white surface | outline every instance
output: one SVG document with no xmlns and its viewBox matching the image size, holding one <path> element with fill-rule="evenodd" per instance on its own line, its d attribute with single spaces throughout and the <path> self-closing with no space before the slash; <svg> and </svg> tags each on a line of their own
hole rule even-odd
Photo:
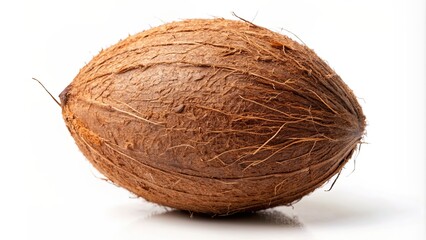
<svg viewBox="0 0 426 240">
<path fill-rule="evenodd" d="M 1 42 L 0 47 L 1 84 L 0 91 L 1 114 L 0 217 L 0 239 L 166 239 L 278 239 L 426 239 L 425 198 L 425 109 L 426 7 L 424 1 L 247 1 L 156 1 L 142 3 L 123 1 L 68 1 L 64 3 L 43 1 L 0 3 Z M 350 162 L 331 192 L 325 192 L 329 185 L 317 190 L 292 207 L 280 207 L 253 215 L 219 219 L 212 219 L 164 209 L 134 198 L 127 192 L 98 179 L 96 173 L 79 152 L 63 123 L 60 110 L 30 77 L 37 77 L 57 96 L 71 81 L 81 67 L 102 48 L 107 47 L 130 34 L 170 21 L 186 18 L 215 16 L 232 18 L 231 11 L 257 24 L 278 31 L 282 28 L 291 30 L 330 64 L 359 97 L 368 120 L 368 135 L 356 162 L 356 170 L 352 173 L 354 162 Z"/>
</svg>

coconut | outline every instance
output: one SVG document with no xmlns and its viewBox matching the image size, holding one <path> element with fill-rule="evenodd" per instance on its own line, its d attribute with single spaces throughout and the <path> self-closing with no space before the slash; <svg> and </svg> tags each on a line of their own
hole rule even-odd
<svg viewBox="0 0 426 240">
<path fill-rule="evenodd" d="M 293 203 L 322 185 L 339 172 L 351 157 L 363 138 L 365 127 L 365 117 L 353 92 L 332 69 L 309 48 L 285 36 L 248 22 L 220 19 L 191 19 L 162 25 L 131 36 L 102 51 L 83 67 L 73 81 L 60 95 L 63 118 L 78 147 L 95 168 L 112 182 L 151 202 L 178 209 L 211 214 L 227 214 L 259 210 Z"/>
</svg>

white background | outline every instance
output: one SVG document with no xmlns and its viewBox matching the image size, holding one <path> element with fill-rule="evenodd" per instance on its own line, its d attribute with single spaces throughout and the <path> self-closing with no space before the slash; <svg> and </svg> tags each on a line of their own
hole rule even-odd
<svg viewBox="0 0 426 240">
<path fill-rule="evenodd" d="M 425 198 L 425 154 L 426 66 L 425 55 L 426 7 L 424 1 L 339 1 L 194 1 L 154 1 L 26 1 L 0 2 L 0 79 L 1 133 L 0 176 L 0 239 L 166 239 L 313 239 L 426 239 Z M 56 97 L 72 80 L 80 68 L 102 49 L 131 34 L 170 21 L 194 17 L 209 18 L 214 16 L 234 19 L 230 12 L 278 32 L 283 28 L 295 33 L 333 67 L 358 96 L 368 119 L 366 142 L 356 160 L 349 163 L 331 192 L 325 192 L 330 183 L 291 207 L 280 207 L 249 216 L 213 219 L 164 209 L 133 197 L 130 193 L 101 180 L 76 147 L 62 120 L 60 109 L 30 77 L 38 77 Z"/>
</svg>

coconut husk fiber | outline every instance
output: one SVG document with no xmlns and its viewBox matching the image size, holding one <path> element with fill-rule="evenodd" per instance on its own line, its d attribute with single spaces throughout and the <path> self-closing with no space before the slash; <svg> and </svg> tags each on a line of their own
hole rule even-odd
<svg viewBox="0 0 426 240">
<path fill-rule="evenodd" d="M 362 139 L 365 129 L 365 117 L 355 95 L 336 73 L 310 49 L 282 35 L 247 22 L 221 19 L 192 19 L 167 24 L 133 35 L 102 51 L 83 67 L 73 81 L 60 95 L 63 118 L 78 147 L 93 166 L 114 183 L 151 202 L 178 209 L 211 214 L 229 214 L 263 209 L 293 203 L 322 185 L 340 170 L 351 157 Z"/>
</svg>

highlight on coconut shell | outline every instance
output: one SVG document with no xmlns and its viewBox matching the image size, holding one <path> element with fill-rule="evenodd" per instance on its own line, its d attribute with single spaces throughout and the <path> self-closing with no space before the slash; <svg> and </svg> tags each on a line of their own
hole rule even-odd
<svg viewBox="0 0 426 240">
<path fill-rule="evenodd" d="M 95 168 L 112 182 L 151 202 L 174 208 L 196 212 L 223 215 L 264 209 L 293 203 L 322 185 L 343 168 L 361 142 L 365 129 L 365 117 L 353 92 L 332 69 L 309 48 L 285 36 L 247 22 L 221 19 L 191 19 L 166 24 L 133 35 L 102 51 L 83 67 L 73 81 L 60 95 L 63 118 L 78 147 Z"/>
</svg>

